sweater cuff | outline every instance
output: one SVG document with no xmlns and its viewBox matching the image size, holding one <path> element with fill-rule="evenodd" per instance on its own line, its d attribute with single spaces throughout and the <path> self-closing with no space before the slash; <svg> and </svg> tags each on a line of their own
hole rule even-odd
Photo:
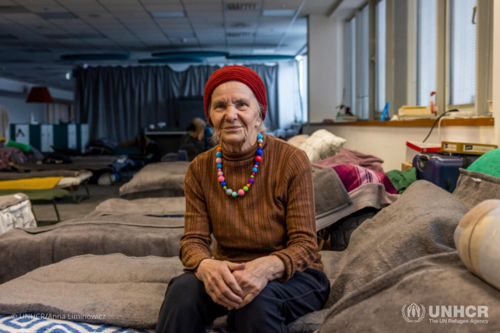
<svg viewBox="0 0 500 333">
<path fill-rule="evenodd" d="M 285 268 L 284 274 L 281 278 L 277 279 L 280 282 L 285 282 L 291 278 L 293 276 L 294 272 L 293 262 L 290 257 L 283 253 L 279 251 L 278 252 L 274 252 L 269 255 L 274 255 L 276 256 L 283 261 Z"/>
<path fill-rule="evenodd" d="M 188 261 L 184 263 L 184 267 L 183 271 L 186 272 L 192 272 L 194 273 L 197 269 L 202 260 L 208 259 L 212 259 L 212 257 L 207 255 L 201 254 L 200 255 L 192 256 Z"/>
</svg>

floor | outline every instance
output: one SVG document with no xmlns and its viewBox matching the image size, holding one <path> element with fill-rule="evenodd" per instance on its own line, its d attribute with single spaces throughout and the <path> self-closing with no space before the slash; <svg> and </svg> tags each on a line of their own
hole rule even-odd
<svg viewBox="0 0 500 333">
<path fill-rule="evenodd" d="M 61 220 L 64 221 L 72 219 L 81 218 L 93 211 L 98 204 L 110 198 L 119 198 L 119 189 L 122 184 L 118 183 L 110 186 L 102 186 L 95 184 L 89 185 L 90 199 L 84 199 L 78 204 L 74 204 L 71 195 L 57 201 L 57 205 Z M 35 202 L 33 205 L 34 210 L 37 220 L 42 221 L 54 221 L 57 219 L 53 204 L 49 202 Z M 84 195 L 85 191 L 82 187 L 77 191 L 77 195 Z"/>
</svg>

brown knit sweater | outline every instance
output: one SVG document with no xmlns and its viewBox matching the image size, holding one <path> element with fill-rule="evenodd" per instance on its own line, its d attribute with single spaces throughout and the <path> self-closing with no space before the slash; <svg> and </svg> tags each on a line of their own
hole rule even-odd
<svg viewBox="0 0 500 333">
<path fill-rule="evenodd" d="M 212 232 L 215 239 L 213 254 L 214 259 L 236 262 L 244 262 L 268 255 L 277 255 L 285 263 L 285 273 L 281 281 L 289 279 L 295 272 L 304 270 L 308 267 L 322 270 L 323 266 L 317 248 L 315 228 L 315 211 L 311 164 L 303 151 L 281 140 L 265 134 L 264 139 L 262 160 L 255 178 L 255 182 L 243 197 L 228 197 L 218 181 L 215 148 L 199 155 L 190 165 L 186 174 L 184 187 L 186 199 L 185 232 L 181 240 L 180 257 L 185 267 L 185 271 L 195 271 L 202 259 L 213 258 L 210 248 Z M 236 191 L 246 185 L 251 172 L 258 143 L 244 153 L 231 153 L 223 148 L 223 170 L 228 188 Z"/>
</svg>

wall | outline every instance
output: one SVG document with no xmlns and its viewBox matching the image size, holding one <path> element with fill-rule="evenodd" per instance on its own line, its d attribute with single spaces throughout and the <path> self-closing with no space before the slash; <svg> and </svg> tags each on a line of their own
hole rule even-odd
<svg viewBox="0 0 500 333">
<path fill-rule="evenodd" d="M 340 20 L 320 15 L 310 15 L 308 18 L 308 82 L 309 102 L 308 106 L 309 114 L 308 118 L 310 122 L 320 122 L 326 118 L 335 118 L 335 107 L 341 104 L 343 87 L 343 51 L 342 53 L 343 34 L 342 21 Z"/>
<path fill-rule="evenodd" d="M 10 119 L 10 123 L 28 123 L 32 113 L 37 122 L 44 123 L 46 119 L 46 104 L 30 103 L 26 103 L 26 99 L 30 89 L 34 85 L 29 83 L 3 78 L 0 77 L 0 105 L 4 105 L 7 109 Z M 54 100 L 73 102 L 73 92 L 48 87 Z"/>
<path fill-rule="evenodd" d="M 500 146 L 500 4 L 497 0 L 494 3 L 494 15 L 493 22 L 494 26 L 493 30 L 493 48 L 494 46 L 493 55 L 493 116 L 495 119 L 495 140 L 496 144 Z"/>
<path fill-rule="evenodd" d="M 46 107 L 44 104 L 26 103 L 26 99 L 21 97 L 5 96 L 0 95 L 0 105 L 4 105 L 7 109 L 10 119 L 10 123 L 28 123 L 30 119 L 30 114 L 32 113 L 37 121 L 41 122 L 45 122 Z"/>
<path fill-rule="evenodd" d="M 295 115 L 300 113 L 300 106 L 296 97 L 298 93 L 297 70 L 294 64 L 295 60 L 291 61 L 283 61 L 279 62 L 278 80 L 279 98 L 278 102 L 279 108 L 279 127 L 283 129 L 295 121 Z"/>
<path fill-rule="evenodd" d="M 383 166 L 385 171 L 396 169 L 400 171 L 402 162 L 406 161 L 407 157 L 406 141 L 417 141 L 421 142 L 427 135 L 430 129 L 427 127 L 390 127 L 368 126 L 336 126 L 314 125 L 307 125 L 304 129 L 304 134 L 309 134 L 321 128 L 325 128 L 336 135 L 346 139 L 345 148 L 377 156 L 384 160 Z M 468 127 L 448 126 L 446 127 L 441 127 L 441 140 L 446 141 L 471 142 L 476 143 L 495 144 L 494 127 Z M 433 143 L 439 142 L 438 137 L 437 126 L 426 142 Z"/>
</svg>

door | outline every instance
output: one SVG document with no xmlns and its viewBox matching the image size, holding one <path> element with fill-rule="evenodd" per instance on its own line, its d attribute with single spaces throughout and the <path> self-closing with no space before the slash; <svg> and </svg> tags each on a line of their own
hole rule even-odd
<svg viewBox="0 0 500 333">
<path fill-rule="evenodd" d="M 85 152 L 85 148 L 89 141 L 89 137 L 88 124 L 82 124 L 80 125 L 81 133 L 81 152 L 83 153 Z"/>
<path fill-rule="evenodd" d="M 74 124 L 69 124 L 68 127 L 68 148 L 77 150 L 77 134 L 76 125 Z"/>
<path fill-rule="evenodd" d="M 16 142 L 25 144 L 29 145 L 30 144 L 29 125 L 27 124 L 16 124 L 15 126 L 14 139 Z"/>
<path fill-rule="evenodd" d="M 53 136 L 53 126 L 51 125 L 41 125 L 41 151 L 44 152 L 53 152 L 52 146 L 54 145 Z"/>
</svg>

